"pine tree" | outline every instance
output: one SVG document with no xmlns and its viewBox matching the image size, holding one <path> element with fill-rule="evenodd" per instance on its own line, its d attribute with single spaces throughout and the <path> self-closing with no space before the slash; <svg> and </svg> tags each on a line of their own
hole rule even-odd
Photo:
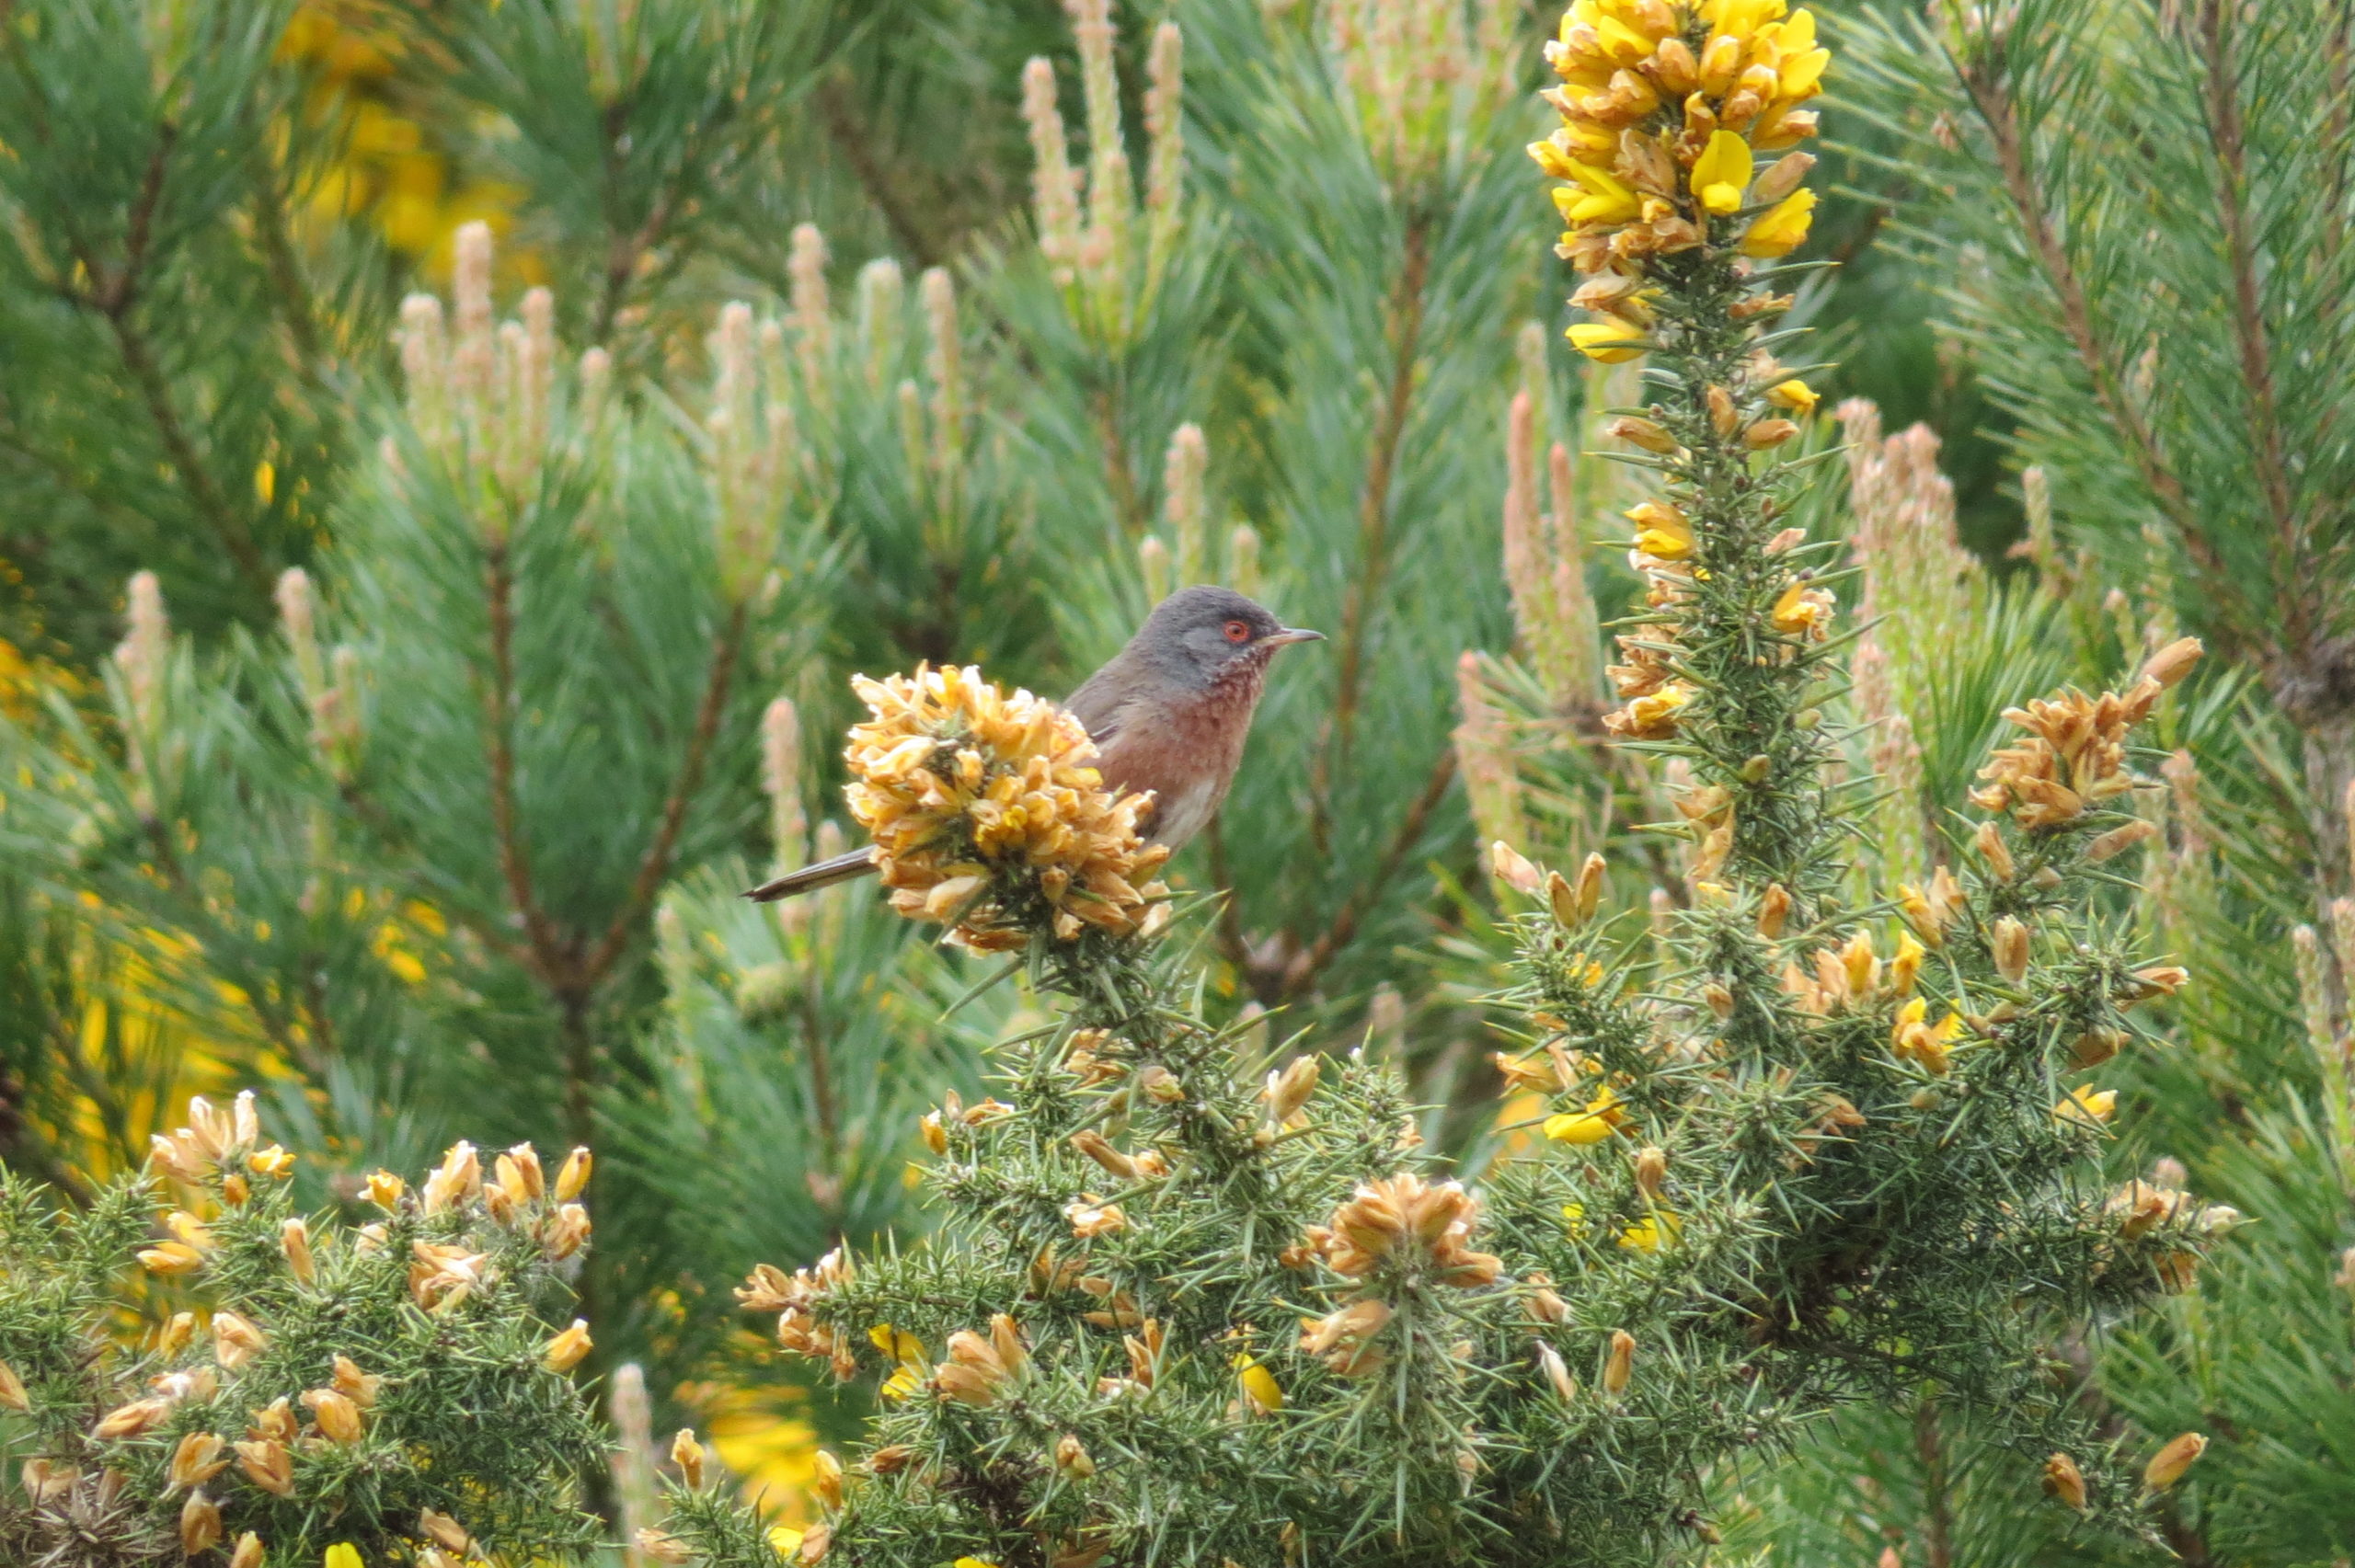
<svg viewBox="0 0 2355 1568">
<path fill-rule="evenodd" d="M 795 1275 L 762 1268 L 740 1293 L 791 1352 L 884 1377 L 884 1410 L 855 1468 L 821 1464 L 828 1517 L 798 1539 L 800 1561 L 1092 1562 L 1144 1554 L 1199 1562 L 1648 1561 L 1714 1529 L 1694 1481 L 1720 1459 L 1789 1447 L 1811 1413 L 1932 1388 L 1994 1424 L 2068 1510 L 2132 1523 L 2139 1492 L 2051 1383 L 2039 1343 L 2057 1327 L 2188 1285 L 2200 1251 L 2237 1217 L 2144 1182 L 2105 1193 L 2084 1178 L 2115 1097 L 2062 1081 L 2131 1040 L 2131 1008 L 2182 985 L 2085 910 L 2099 866 L 2150 831 L 2114 804 L 2131 786 L 2123 738 L 2198 656 L 2189 641 L 2166 647 L 2122 693 L 2067 693 L 2027 710 L 1988 769 L 1970 870 L 1853 905 L 1821 687 L 1834 671 L 1825 551 L 1784 523 L 1804 467 L 1775 462 L 1812 391 L 1774 359 L 1786 255 L 1808 229 L 1805 154 L 1757 171 L 1752 148 L 1794 143 L 1824 63 L 1809 18 L 1627 6 L 1568 23 L 1556 56 L 1566 130 L 1542 147 L 1597 320 L 1572 334 L 1591 357 L 1650 356 L 1644 402 L 1612 421 L 1658 488 L 1633 510 L 1650 609 L 1626 634 L 1613 734 L 1683 761 L 1694 894 L 1655 965 L 1603 909 L 1600 856 L 1566 880 L 1498 844 L 1499 876 L 1523 896 L 1517 1011 L 1534 1047 L 1509 1070 L 1550 1102 L 1545 1150 L 1466 1187 L 1419 1149 L 1402 1082 L 1376 1062 L 1245 1061 L 1235 1032 L 1207 1023 L 1184 947 L 1155 944 L 1171 906 L 1127 801 L 1095 790 L 1086 736 L 1051 709 L 955 668 L 862 685 L 871 717 L 852 733 L 853 809 L 874 833 L 895 906 L 980 950 L 1010 950 L 1060 1015 L 995 1053 L 999 1099 L 944 1103 L 926 1124 L 947 1227 L 929 1248 L 879 1255 L 837 1250 Z M 759 1562 L 743 1523 L 691 1483 L 647 1548 L 676 1561 Z M 2188 1433 L 2150 1459 L 2139 1495 L 2165 1491 L 2204 1444 Z M 1700 89 L 1670 109 L 1614 62 L 1618 52 Z"/>
</svg>

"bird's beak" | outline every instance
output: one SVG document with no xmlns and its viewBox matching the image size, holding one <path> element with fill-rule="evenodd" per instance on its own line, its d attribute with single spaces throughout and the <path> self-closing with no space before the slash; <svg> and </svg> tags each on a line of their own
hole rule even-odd
<svg viewBox="0 0 2355 1568">
<path fill-rule="evenodd" d="M 1295 628 L 1283 628 L 1257 639 L 1258 645 L 1270 647 L 1314 640 L 1325 640 L 1325 634 L 1314 630 Z"/>
</svg>

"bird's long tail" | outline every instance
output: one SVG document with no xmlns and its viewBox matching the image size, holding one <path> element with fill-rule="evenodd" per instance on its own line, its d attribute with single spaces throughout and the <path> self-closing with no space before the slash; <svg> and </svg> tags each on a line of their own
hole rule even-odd
<svg viewBox="0 0 2355 1568">
<path fill-rule="evenodd" d="M 750 889 L 742 896 L 753 901 L 764 902 L 775 901 L 876 872 L 874 848 L 868 846 L 797 869 Z"/>
</svg>

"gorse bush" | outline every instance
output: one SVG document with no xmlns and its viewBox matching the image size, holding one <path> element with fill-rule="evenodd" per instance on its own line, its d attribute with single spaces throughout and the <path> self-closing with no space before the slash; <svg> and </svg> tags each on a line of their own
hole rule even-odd
<svg viewBox="0 0 2355 1568">
<path fill-rule="evenodd" d="M 498 1156 L 490 1171 L 462 1143 L 416 1187 L 382 1170 L 367 1178 L 365 1200 L 381 1217 L 362 1225 L 295 1212 L 291 1180 L 295 1156 L 263 1140 L 250 1094 L 225 1109 L 195 1100 L 189 1125 L 157 1139 L 151 1177 L 121 1180 L 79 1211 L 61 1214 L 18 1177 L 0 1181 L 0 1396 L 14 1486 L 0 1501 L 0 1544 L 10 1562 L 62 1568 L 338 1561 L 335 1547 L 363 1561 L 444 1568 L 464 1562 L 580 1556 L 597 1539 L 599 1520 L 574 1505 L 579 1475 L 601 1459 L 601 1433 L 568 1374 L 591 1347 L 585 1325 L 568 1318 L 569 1281 L 592 1227 L 579 1197 L 591 1171 L 585 1150 L 548 1174 L 528 1145 Z M 133 1251 L 154 1307 L 178 1310 L 132 1337 L 120 1332 Z M 165 1186 L 182 1202 L 151 1232 Z"/>
<path fill-rule="evenodd" d="M 2144 1182 L 2106 1190 L 2091 1174 L 2115 1097 L 2073 1079 L 2135 1039 L 2133 1008 L 2184 984 L 2183 969 L 2142 961 L 2093 902 L 2110 863 L 2150 833 L 2127 811 L 2129 735 L 2198 657 L 2187 640 L 2098 698 L 2070 691 L 2007 715 L 2021 733 L 1982 769 L 1968 867 L 1853 900 L 1850 827 L 1871 786 L 1832 778 L 1831 546 L 1786 524 L 1803 465 L 1777 461 L 1814 394 L 1776 359 L 1788 253 L 1809 226 L 1804 154 L 1760 172 L 1752 155 L 1799 140 L 1825 60 L 1809 17 L 1767 0 L 1574 6 L 1552 54 L 1565 130 L 1533 151 L 1555 178 L 1592 322 L 1570 335 L 1592 357 L 1648 357 L 1641 402 L 1612 422 L 1656 488 L 1629 511 L 1647 606 L 1622 635 L 1614 734 L 1683 764 L 1675 793 L 1691 894 L 1653 958 L 1608 908 L 1600 856 L 1566 879 L 1498 844 L 1496 869 L 1519 902 L 1520 983 L 1502 999 L 1530 1041 L 1506 1072 L 1546 1104 L 1538 1148 L 1467 1185 L 1422 1148 L 1396 1071 L 1367 1059 L 1259 1060 L 1204 1016 L 1194 959 L 1152 934 L 1166 905 L 1125 804 L 1095 794 L 1085 745 L 1031 700 L 951 668 L 865 688 L 873 721 L 855 734 L 853 795 L 902 909 L 977 948 L 1020 948 L 1030 986 L 1060 1003 L 1055 1022 L 996 1049 L 992 1099 L 944 1102 L 925 1124 L 946 1229 L 925 1248 L 835 1252 L 794 1274 L 764 1267 L 739 1294 L 791 1352 L 881 1379 L 882 1414 L 853 1462 L 821 1461 L 825 1516 L 793 1548 L 804 1562 L 1646 1562 L 1715 1535 L 1699 1482 L 1721 1459 L 1794 1445 L 1807 1418 L 1843 1402 L 1936 1394 L 1981 1414 L 2065 1509 L 2131 1528 L 2204 1445 L 2186 1433 L 2133 1471 L 2076 1411 L 2041 1347 L 2056 1331 L 2189 1285 L 2200 1253 L 2237 1216 Z M 770 1550 L 692 1476 L 644 1548 L 664 1561 L 755 1563 Z"/>
</svg>

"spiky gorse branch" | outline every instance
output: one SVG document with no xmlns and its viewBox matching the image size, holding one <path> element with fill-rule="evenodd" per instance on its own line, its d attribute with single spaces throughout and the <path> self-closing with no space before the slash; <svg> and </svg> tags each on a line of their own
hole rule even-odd
<svg viewBox="0 0 2355 1568">
<path fill-rule="evenodd" d="M 579 1554 L 595 1540 L 596 1520 L 571 1505 L 574 1480 L 602 1454 L 597 1427 L 567 1375 L 590 1348 L 583 1325 L 556 1326 L 590 1222 L 578 1198 L 590 1172 L 585 1150 L 550 1176 L 527 1145 L 497 1157 L 490 1170 L 463 1143 L 415 1190 L 388 1172 L 369 1177 L 364 1197 L 383 1217 L 359 1227 L 294 1212 L 292 1154 L 263 1140 L 250 1093 L 225 1109 L 195 1099 L 189 1125 L 156 1139 L 151 1167 L 180 1197 L 153 1237 L 154 1178 L 119 1182 L 79 1216 L 56 1211 L 30 1185 L 0 1174 L 0 1405 L 20 1420 L 10 1458 L 18 1486 L 0 1495 L 0 1555 L 43 1568 L 120 1568 L 155 1563 L 258 1568 L 264 1562 L 396 1562 L 438 1568 Z M 158 1288 L 199 1296 L 132 1348 L 112 1335 L 124 1301 L 118 1278 L 132 1253 Z"/>
<path fill-rule="evenodd" d="M 1616 928 L 1600 857 L 1564 878 L 1502 849 L 1499 876 L 1530 900 L 1517 919 L 1529 1049 L 1504 1059 L 1512 1090 L 1544 1098 L 1540 1150 L 1468 1185 L 1418 1150 L 1398 1079 L 1361 1059 L 1245 1064 L 1235 1036 L 1206 1024 L 1187 965 L 1139 936 L 1060 927 L 1033 867 L 977 858 L 962 897 L 988 896 L 1063 1015 L 998 1051 L 1001 1099 L 944 1104 L 924 1124 L 947 1229 L 931 1247 L 758 1272 L 741 1293 L 791 1351 L 880 1379 L 885 1410 L 858 1460 L 822 1468 L 825 1518 L 791 1544 L 799 1560 L 918 1564 L 1641 1562 L 1716 1533 L 1700 1511 L 1710 1468 L 1745 1449 L 1792 1442 L 1803 1419 L 1842 1401 L 1940 1393 L 1976 1404 L 2068 1506 L 2125 1522 L 2197 1454 L 2190 1435 L 2162 1449 L 2137 1487 L 2069 1410 L 2039 1347 L 2055 1327 L 2188 1284 L 2200 1249 L 2234 1217 L 2142 1183 L 2106 1195 L 2084 1181 L 2115 1099 L 2062 1080 L 2131 1038 L 2133 1006 L 2182 984 L 2181 970 L 2141 964 L 2086 910 L 2102 864 L 2136 835 L 2121 816 L 2126 735 L 2197 651 L 2170 648 L 2124 693 L 2019 710 L 2028 738 L 1991 763 L 1976 864 L 1858 908 L 1846 905 L 1849 798 L 1829 784 L 1832 598 L 1772 458 L 1813 398 L 1756 331 L 1782 304 L 1748 269 L 1804 235 L 1803 160 L 1752 201 L 1751 143 L 1795 135 L 1822 63 L 1808 20 L 1772 0 L 1580 0 L 1556 60 L 1583 89 L 1571 138 L 1605 126 L 1625 170 L 1581 164 L 1569 251 L 1599 275 L 1584 297 L 1624 313 L 1590 352 L 1650 351 L 1649 403 L 1616 420 L 1661 486 L 1631 513 L 1649 601 L 1624 646 L 1619 732 L 1678 761 L 1691 906 L 1663 920 L 1655 959 Z M 1044 722 L 949 740 L 930 729 L 854 749 L 871 775 L 922 764 L 922 843 L 979 843 L 991 820 L 982 780 L 1051 771 L 1062 741 Z M 754 1563 L 774 1551 L 710 1491 L 687 1486 L 659 1541 L 667 1561 Z M 1645 82 L 1694 77 L 1672 108 Z"/>
</svg>

